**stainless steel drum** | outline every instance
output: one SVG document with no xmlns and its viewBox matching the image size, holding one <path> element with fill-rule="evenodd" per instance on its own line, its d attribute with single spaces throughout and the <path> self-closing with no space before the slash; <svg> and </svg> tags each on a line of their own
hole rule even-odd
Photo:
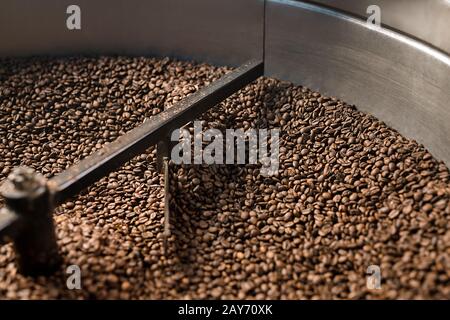
<svg viewBox="0 0 450 320">
<path fill-rule="evenodd" d="M 252 58 L 264 58 L 266 75 L 295 82 L 330 95 L 336 96 L 381 119 L 407 137 L 413 138 L 424 144 L 434 156 L 450 165 L 450 60 L 450 1 L 446 0 L 372 0 L 326 0 L 308 1 L 274 0 L 244 0 L 226 1 L 194 0 L 190 1 L 170 0 L 91 1 L 81 0 L 77 2 L 82 12 L 82 30 L 68 30 L 65 23 L 68 1 L 46 0 L 33 2 L 22 0 L 4 0 L 0 5 L 0 56 L 98 54 L 114 54 L 166 56 L 235 66 Z M 381 9 L 381 28 L 374 28 L 367 23 L 367 9 L 373 3 Z"/>
</svg>

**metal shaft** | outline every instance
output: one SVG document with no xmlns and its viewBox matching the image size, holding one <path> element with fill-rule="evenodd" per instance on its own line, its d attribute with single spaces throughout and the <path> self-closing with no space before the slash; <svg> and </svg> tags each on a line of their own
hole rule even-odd
<svg viewBox="0 0 450 320">
<path fill-rule="evenodd" d="M 164 230 L 163 234 L 164 238 L 164 252 L 167 253 L 168 247 L 168 237 L 169 239 L 171 233 L 170 230 L 170 189 L 169 191 L 170 186 L 169 175 L 170 177 L 169 166 L 169 161 L 167 157 L 164 157 L 163 161 L 164 175 L 164 201 L 165 205 L 164 210 Z"/>
</svg>

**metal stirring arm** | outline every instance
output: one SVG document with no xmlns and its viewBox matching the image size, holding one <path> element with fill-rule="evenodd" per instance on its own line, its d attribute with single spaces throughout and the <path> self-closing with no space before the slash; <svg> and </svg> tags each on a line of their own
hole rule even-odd
<svg viewBox="0 0 450 320">
<path fill-rule="evenodd" d="M 0 188 L 0 192 L 6 201 L 6 208 L 0 212 L 0 243 L 9 240 L 13 241 L 19 266 L 19 270 L 23 273 L 32 275 L 49 273 L 55 270 L 60 261 L 52 215 L 53 209 L 111 172 L 115 170 L 135 156 L 144 152 L 151 146 L 158 144 L 158 170 L 163 169 L 166 195 L 165 205 L 164 245 L 167 249 L 167 242 L 170 235 L 169 220 L 169 178 L 168 157 L 170 153 L 170 141 L 169 136 L 172 131 L 185 125 L 264 74 L 264 62 L 259 60 L 252 60 L 244 64 L 177 103 L 170 108 L 156 115 L 138 127 L 131 130 L 95 153 L 89 156 L 48 181 L 40 174 L 29 168 L 17 167 Z"/>
</svg>

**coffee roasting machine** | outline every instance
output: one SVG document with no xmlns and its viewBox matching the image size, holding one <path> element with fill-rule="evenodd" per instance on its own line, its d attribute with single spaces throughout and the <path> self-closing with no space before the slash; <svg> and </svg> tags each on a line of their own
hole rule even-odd
<svg viewBox="0 0 450 320">
<path fill-rule="evenodd" d="M 260 76 L 264 75 L 297 83 L 360 106 L 404 135 L 421 143 L 438 159 L 450 166 L 450 0 L 327 0 L 305 1 L 281 0 L 235 0 L 231 1 L 191 0 L 131 0 L 126 2 L 99 0 L 95 1 L 79 0 L 77 4 L 82 10 L 82 28 L 70 31 L 65 24 L 66 7 L 72 2 L 52 0 L 33 1 L 19 0 L 4 0 L 0 5 L 0 56 L 14 56 L 98 54 L 165 56 L 236 67 L 233 71 L 188 97 L 50 180 L 26 168 L 16 168 L 2 185 L 1 191 L 6 203 L 0 214 L 0 243 L 13 240 L 21 272 L 28 274 L 46 274 L 58 267 L 59 259 L 52 214 L 54 208 L 153 145 L 157 144 L 160 169 L 167 173 L 166 163 L 169 152 L 168 132 L 186 124 Z"/>
</svg>

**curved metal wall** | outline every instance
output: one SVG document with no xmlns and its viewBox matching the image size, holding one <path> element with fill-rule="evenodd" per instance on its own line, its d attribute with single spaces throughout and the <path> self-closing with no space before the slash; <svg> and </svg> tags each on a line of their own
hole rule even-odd
<svg viewBox="0 0 450 320">
<path fill-rule="evenodd" d="M 0 56 L 33 55 L 115 54 L 167 56 L 223 65 L 237 66 L 251 58 L 262 58 L 263 46 L 263 30 L 264 0 L 258 0 L 130 0 L 124 1 L 108 0 L 0 0 Z M 81 9 L 81 30 L 67 30 L 66 25 L 66 8 L 72 4 L 77 4 Z"/>
<path fill-rule="evenodd" d="M 377 29 L 370 27 L 362 20 L 317 5 L 287 0 L 269 0 L 266 6 L 265 70 L 267 75 L 291 81 L 339 98 L 356 105 L 361 110 L 374 115 L 404 135 L 423 143 L 434 156 L 450 165 L 450 58 L 445 54 L 410 38 L 383 28 Z"/>
</svg>

